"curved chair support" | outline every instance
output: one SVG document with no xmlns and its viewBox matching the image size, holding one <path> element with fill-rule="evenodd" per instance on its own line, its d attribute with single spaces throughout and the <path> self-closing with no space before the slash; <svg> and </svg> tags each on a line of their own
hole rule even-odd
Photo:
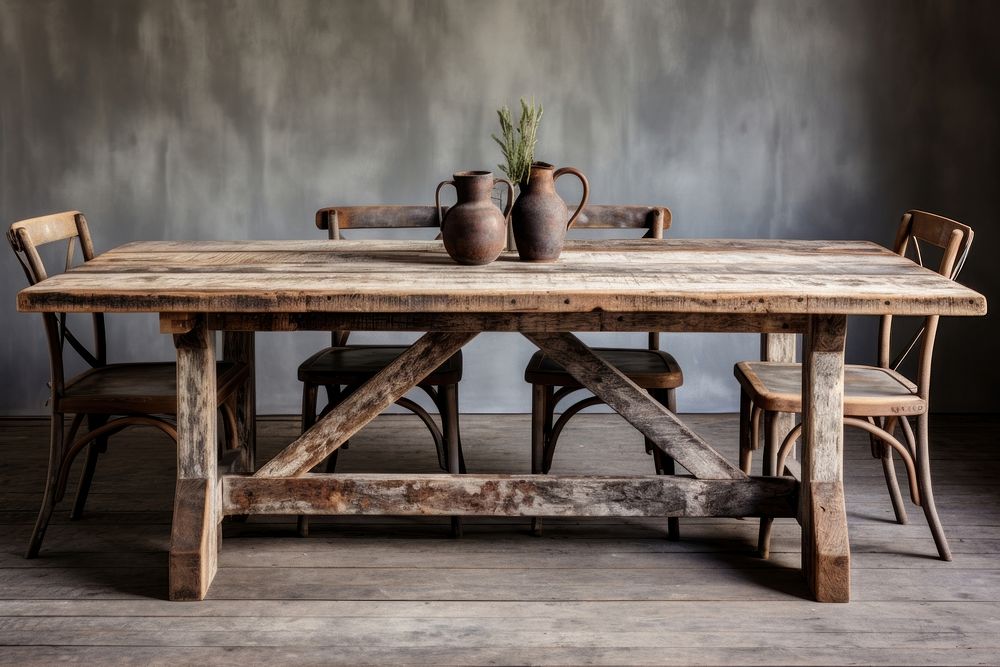
<svg viewBox="0 0 1000 667">
<path fill-rule="evenodd" d="M 575 392 L 583 390 L 583 387 L 573 387 L 562 387 L 553 393 L 549 405 L 551 411 L 554 412 L 556 406 L 561 400 Z"/>
<path fill-rule="evenodd" d="M 422 383 L 417 386 L 421 389 L 429 396 L 436 406 L 440 409 L 441 405 L 441 397 L 438 391 L 431 385 Z"/>
<path fill-rule="evenodd" d="M 603 404 L 602 398 L 594 397 L 589 397 L 571 405 L 565 410 L 554 424 L 544 450 L 543 465 L 543 473 L 547 474 L 550 470 L 555 448 L 559 437 L 566 424 L 575 414 L 588 407 Z"/>
<path fill-rule="evenodd" d="M 433 439 L 438 456 L 439 461 L 439 465 L 442 469 L 447 470 L 447 462 L 444 439 L 442 432 L 428 412 L 417 403 L 402 396 L 395 404 L 408 410 L 421 419 L 429 431 Z"/>
<path fill-rule="evenodd" d="M 61 498 L 64 494 L 68 479 L 69 471 L 75 458 L 84 446 L 101 437 L 108 437 L 130 426 L 146 425 L 156 427 L 176 441 L 177 433 L 175 426 L 165 420 L 149 416 L 127 416 L 115 419 L 81 436 L 69 446 L 64 454 L 60 472 L 57 481 L 57 497 Z"/>
<path fill-rule="evenodd" d="M 917 506 L 921 505 L 921 497 L 917 480 L 915 461 L 908 448 L 889 432 L 864 420 L 853 417 L 844 417 L 845 425 L 862 429 L 886 443 L 900 455 L 906 467 L 911 499 Z"/>
<path fill-rule="evenodd" d="M 907 469 L 909 486 L 911 498 L 915 504 L 920 505 L 920 494 L 917 483 L 915 463 L 906 446 L 893 436 L 884 430 L 866 420 L 853 417 L 844 417 L 844 426 L 852 426 L 863 430 L 880 439 L 899 453 Z M 782 471 L 793 446 L 801 435 L 802 427 L 800 422 L 790 431 L 783 441 L 778 453 L 778 463 L 777 470 Z"/>
</svg>

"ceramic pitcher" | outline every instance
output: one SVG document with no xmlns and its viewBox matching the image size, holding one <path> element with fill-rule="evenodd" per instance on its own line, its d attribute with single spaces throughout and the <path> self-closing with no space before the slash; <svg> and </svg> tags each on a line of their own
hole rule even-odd
<svg viewBox="0 0 1000 667">
<path fill-rule="evenodd" d="M 435 202 L 438 212 L 442 238 L 446 251 L 457 263 L 469 265 L 487 264 L 495 260 L 505 248 L 507 239 L 507 220 L 513 201 L 513 186 L 505 179 L 495 179 L 490 171 L 465 171 L 455 173 L 452 180 L 441 181 L 435 192 Z M 457 203 L 448 209 L 448 213 L 441 217 L 440 192 L 445 185 L 454 185 L 457 195 Z M 492 202 L 492 191 L 499 182 L 507 186 L 508 194 L 506 210 L 502 211 Z"/>
<path fill-rule="evenodd" d="M 521 261 L 550 262 L 558 259 L 564 244 L 567 231 L 574 223 L 588 200 L 589 194 L 589 182 L 578 169 L 571 167 L 556 169 L 552 164 L 537 161 L 531 165 L 528 183 L 521 185 L 521 191 L 514 205 L 511 216 L 514 238 Z M 580 179 L 583 186 L 582 199 L 571 216 L 565 203 L 555 190 L 555 180 L 565 174 L 572 174 Z"/>
</svg>

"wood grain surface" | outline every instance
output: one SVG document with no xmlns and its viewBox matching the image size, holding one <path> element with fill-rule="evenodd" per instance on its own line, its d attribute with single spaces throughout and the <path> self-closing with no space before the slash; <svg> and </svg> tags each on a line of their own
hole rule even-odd
<svg viewBox="0 0 1000 667">
<path fill-rule="evenodd" d="M 193 312 L 453 312 L 692 312 L 818 314 L 915 314 L 978 315 L 986 313 L 986 298 L 867 241 L 697 240 L 614 240 L 572 241 L 558 262 L 537 264 L 519 262 L 513 252 L 486 266 L 468 267 L 454 264 L 437 241 L 344 241 L 136 242 L 114 249 L 77 268 L 18 293 L 18 308 L 23 311 Z"/>
</svg>

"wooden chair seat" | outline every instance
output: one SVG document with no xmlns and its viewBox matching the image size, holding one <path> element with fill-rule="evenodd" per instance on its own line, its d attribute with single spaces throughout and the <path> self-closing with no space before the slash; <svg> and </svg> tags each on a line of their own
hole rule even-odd
<svg viewBox="0 0 1000 667">
<path fill-rule="evenodd" d="M 361 383 L 377 373 L 403 353 L 409 347 L 404 345 L 395 346 L 385 345 L 351 345 L 340 347 L 329 347 L 315 354 L 303 362 L 298 369 L 298 379 L 303 382 L 319 385 L 335 384 L 352 386 Z M 437 385 L 456 384 L 461 380 L 463 367 L 461 350 L 459 351 L 423 380 L 424 384 Z"/>
<path fill-rule="evenodd" d="M 626 348 L 592 348 L 596 353 L 614 366 L 642 388 L 647 389 L 673 389 L 683 385 L 683 376 L 680 366 L 672 356 L 664 351 Z M 540 351 L 531 356 L 525 372 L 525 380 L 530 383 L 566 387 L 583 387 L 580 383 L 560 365 Z"/>
<path fill-rule="evenodd" d="M 67 381 L 64 392 L 58 400 L 60 410 L 71 413 L 106 414 L 176 414 L 176 364 L 171 362 L 156 363 L 131 363 L 113 364 L 90 369 Z M 218 362 L 217 367 L 217 401 L 221 404 L 248 376 L 249 366 L 232 362 Z"/>
<path fill-rule="evenodd" d="M 844 380 L 844 415 L 860 417 L 877 417 L 894 414 L 919 414 L 925 411 L 926 403 L 918 394 L 918 386 L 892 369 L 859 365 L 846 365 Z M 735 374 L 753 404 L 768 412 L 802 413 L 801 364 L 746 361 L 736 364 Z"/>
</svg>

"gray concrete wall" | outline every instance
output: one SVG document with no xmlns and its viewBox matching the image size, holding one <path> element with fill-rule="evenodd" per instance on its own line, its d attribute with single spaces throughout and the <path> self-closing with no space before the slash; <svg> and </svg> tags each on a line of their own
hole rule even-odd
<svg viewBox="0 0 1000 667">
<path fill-rule="evenodd" d="M 0 0 L 0 222 L 71 208 L 87 212 L 99 250 L 135 239 L 270 239 L 319 237 L 311 219 L 316 207 L 336 203 L 428 203 L 436 183 L 458 169 L 492 167 L 499 159 L 491 139 L 497 106 L 531 94 L 546 106 L 537 156 L 560 165 L 578 165 L 590 178 L 594 203 L 663 203 L 674 210 L 676 237 L 866 238 L 888 243 L 903 209 L 923 207 L 966 221 L 977 229 L 977 243 L 964 280 L 989 295 L 998 293 L 995 261 L 1000 155 L 1000 58 L 992 32 L 1000 19 L 1000 2 L 744 1 L 721 2 L 492 1 L 82 1 Z M 935 409 L 996 411 L 997 320 L 946 321 L 940 339 Z M 24 279 L 9 253 L 0 265 L 3 332 L 0 341 L 0 413 L 42 414 L 47 364 L 38 316 L 16 314 L 12 303 Z M 753 336 L 673 335 L 664 340 L 684 366 L 687 381 L 679 400 L 681 410 L 734 410 L 737 397 L 731 364 L 758 352 Z M 516 335 L 481 335 L 467 350 L 462 409 L 477 412 L 527 411 L 529 393 L 520 376 L 532 348 Z M 296 364 L 325 341 L 323 334 L 260 335 L 260 410 L 267 412 L 297 412 Z M 172 348 L 152 317 L 110 317 L 110 340 L 117 359 L 171 358 Z M 871 358 L 870 325 L 858 322 L 852 331 L 851 358 Z M 642 344 L 641 335 L 603 338 Z"/>
</svg>

